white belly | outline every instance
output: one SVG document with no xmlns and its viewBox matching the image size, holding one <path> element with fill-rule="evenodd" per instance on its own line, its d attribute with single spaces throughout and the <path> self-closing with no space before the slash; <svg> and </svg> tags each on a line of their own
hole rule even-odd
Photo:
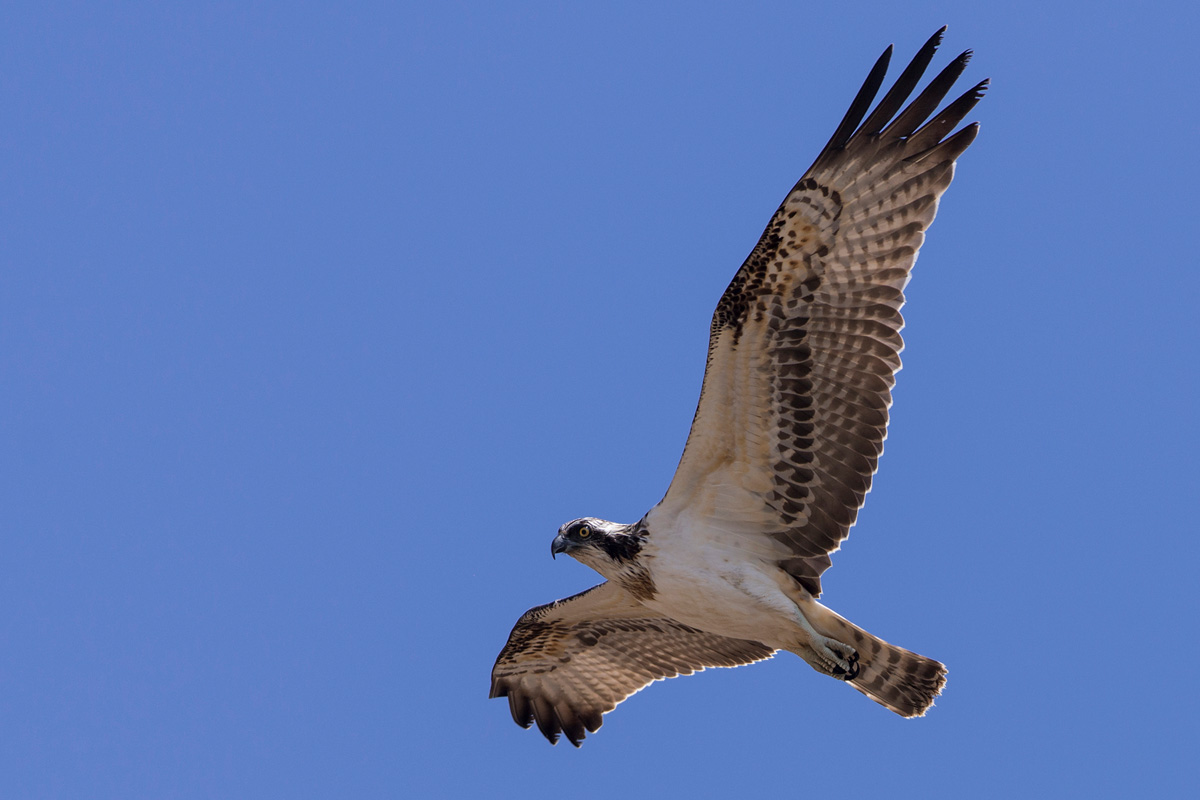
<svg viewBox="0 0 1200 800">
<path fill-rule="evenodd" d="M 651 528 L 644 554 L 651 557 L 651 571 L 655 586 L 655 597 L 644 604 L 656 611 L 692 627 L 730 637 L 755 640 L 777 649 L 795 644 L 799 632 L 796 605 L 784 591 L 791 581 L 776 564 L 776 552 L 769 541 L 763 552 L 748 551 L 742 538 L 706 528 L 681 529 Z"/>
</svg>

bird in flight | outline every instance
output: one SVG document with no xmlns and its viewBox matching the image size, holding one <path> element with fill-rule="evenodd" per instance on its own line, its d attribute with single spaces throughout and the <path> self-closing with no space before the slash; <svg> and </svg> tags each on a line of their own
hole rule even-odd
<svg viewBox="0 0 1200 800">
<path fill-rule="evenodd" d="M 532 609 L 519 618 L 493 668 L 490 697 L 508 697 L 512 717 L 523 728 L 535 723 L 551 744 L 562 734 L 577 747 L 623 699 L 658 679 L 760 661 L 784 649 L 903 717 L 922 716 L 946 683 L 944 664 L 883 641 L 820 604 L 821 576 L 857 518 L 883 448 L 896 373 L 900 367 L 903 291 L 941 196 L 952 181 L 956 160 L 977 137 L 977 123 L 953 131 L 986 91 L 985 80 L 935 113 L 971 57 L 967 50 L 948 65 L 905 107 L 942 39 L 945 27 L 929 39 L 872 111 L 871 106 L 884 80 L 892 47 L 879 58 L 834 134 L 770 220 L 762 236 L 720 299 L 712 319 L 706 371 L 696 413 L 680 464 L 664 498 L 639 521 L 625 525 L 585 516 L 561 526 L 551 545 L 552 554 L 565 553 L 599 572 L 607 581 L 577 595 Z"/>
</svg>

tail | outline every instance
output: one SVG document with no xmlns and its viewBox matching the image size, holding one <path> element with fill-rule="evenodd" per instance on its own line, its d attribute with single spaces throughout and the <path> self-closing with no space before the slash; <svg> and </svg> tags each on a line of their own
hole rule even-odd
<svg viewBox="0 0 1200 800">
<path fill-rule="evenodd" d="M 893 645 L 865 631 L 819 603 L 812 602 L 805 610 L 812 625 L 822 634 L 852 646 L 858 653 L 859 673 L 848 684 L 868 697 L 904 717 L 923 716 L 945 685 L 947 669 L 939 662 Z M 820 611 L 811 614 L 813 605 Z"/>
</svg>

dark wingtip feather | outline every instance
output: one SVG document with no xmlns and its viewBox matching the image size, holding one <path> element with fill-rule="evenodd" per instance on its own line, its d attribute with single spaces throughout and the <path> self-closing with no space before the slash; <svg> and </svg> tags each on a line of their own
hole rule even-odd
<svg viewBox="0 0 1200 800">
<path fill-rule="evenodd" d="M 581 718 L 587 730 L 593 733 L 597 732 L 603 724 L 603 717 L 602 713 L 594 709 L 586 709 L 581 711 Z"/>
<path fill-rule="evenodd" d="M 542 720 L 536 720 L 539 730 L 551 745 L 556 745 L 560 736 L 560 731 L 556 725 L 556 721 L 549 721 L 543 724 Z"/>
<path fill-rule="evenodd" d="M 921 152 L 936 148 L 940 150 L 939 142 L 980 98 L 987 82 L 983 82 L 955 102 L 933 120 L 928 121 L 973 57 L 973 50 L 966 50 L 953 59 L 907 106 L 900 110 L 916 87 L 942 41 L 949 26 L 942 26 L 925 43 L 873 111 L 871 105 L 883 82 L 893 49 L 890 45 L 878 59 L 835 132 L 806 173 L 826 166 L 835 154 L 854 147 L 863 138 L 881 136 L 894 141 L 914 137 L 919 141 L 909 143 L 907 150 L 919 159 Z M 944 124 L 953 118 L 949 128 Z"/>
<path fill-rule="evenodd" d="M 524 729 L 528 729 L 534 721 L 534 717 L 527 697 L 518 693 L 508 693 L 510 712 L 514 722 Z"/>
<path fill-rule="evenodd" d="M 869 110 L 874 99 L 884 80 L 894 47 L 890 44 L 877 60 L 833 135 L 818 156 L 814 164 L 818 164 L 831 152 L 843 147 L 849 140 Z"/>
<path fill-rule="evenodd" d="M 945 140 L 927 152 L 924 156 L 918 157 L 918 160 L 923 160 L 927 157 L 936 158 L 940 161 L 954 162 L 966 150 L 975 139 L 978 134 L 980 127 L 978 123 L 972 123 Z"/>
<path fill-rule="evenodd" d="M 556 706 L 557 717 L 563 732 L 572 745 L 579 748 L 586 735 L 585 726 L 573 708 L 563 704 Z"/>
<path fill-rule="evenodd" d="M 551 744 L 556 744 L 562 729 L 559 719 L 555 710 L 548 700 L 540 696 L 533 696 L 531 700 L 534 721 L 542 734 Z"/>
<path fill-rule="evenodd" d="M 564 732 L 568 740 L 574 747 L 579 748 L 582 744 L 586 735 L 582 724 L 576 723 L 577 727 L 573 726 L 570 728 L 564 727 Z"/>
<path fill-rule="evenodd" d="M 951 132 L 974 107 L 985 94 L 990 80 L 984 79 L 955 100 L 933 119 L 927 123 L 909 137 L 909 144 L 916 159 L 922 158 L 921 153 L 931 149 L 941 149 L 940 144 L 945 136 Z"/>
<path fill-rule="evenodd" d="M 885 137 L 902 138 L 910 135 L 933 113 L 965 69 L 974 51 L 966 50 L 945 67 L 916 98 L 882 132 Z"/>
<path fill-rule="evenodd" d="M 926 41 L 884 97 L 858 130 L 853 137 L 878 134 L 902 106 L 919 82 L 941 43 L 947 26 L 943 26 Z"/>
</svg>

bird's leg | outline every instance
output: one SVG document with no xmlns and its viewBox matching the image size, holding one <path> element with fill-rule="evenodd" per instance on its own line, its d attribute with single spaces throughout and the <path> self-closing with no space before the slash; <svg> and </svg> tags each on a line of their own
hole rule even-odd
<svg viewBox="0 0 1200 800">
<path fill-rule="evenodd" d="M 852 680 L 858 677 L 860 668 L 858 653 L 854 648 L 841 642 L 818 633 L 806 617 L 801 607 L 796 605 L 796 620 L 808 638 L 798 654 L 817 670 L 841 680 Z"/>
<path fill-rule="evenodd" d="M 797 594 L 798 586 L 791 578 L 781 571 L 775 581 L 768 580 L 759 570 L 746 569 L 736 577 L 736 585 L 757 602 L 795 621 L 803 632 L 794 648 L 790 646 L 783 647 L 800 656 L 816 670 L 842 680 L 852 680 L 859 676 L 859 657 L 857 651 L 852 647 L 818 632 L 805 614 L 804 605 L 809 604 L 818 606 L 807 593 Z"/>
</svg>

